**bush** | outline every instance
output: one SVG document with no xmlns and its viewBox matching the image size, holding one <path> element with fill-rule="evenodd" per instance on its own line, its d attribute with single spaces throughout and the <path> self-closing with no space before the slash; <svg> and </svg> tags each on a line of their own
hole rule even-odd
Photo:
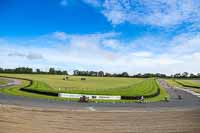
<svg viewBox="0 0 200 133">
<path fill-rule="evenodd" d="M 86 78 L 81 78 L 81 80 L 86 80 Z"/>
</svg>

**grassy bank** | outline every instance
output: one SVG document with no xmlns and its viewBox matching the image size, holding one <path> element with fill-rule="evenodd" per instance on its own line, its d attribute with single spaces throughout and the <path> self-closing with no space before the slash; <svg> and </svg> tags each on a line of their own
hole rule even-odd
<svg viewBox="0 0 200 133">
<path fill-rule="evenodd" d="M 3 79 L 0 78 L 0 85 L 5 85 L 9 82 L 7 80 Z"/>
<path fill-rule="evenodd" d="M 181 85 L 186 87 L 199 88 L 200 90 L 200 82 L 199 82 L 192 80 L 174 80 Z"/>
<path fill-rule="evenodd" d="M 199 83 L 197 84 L 193 82 L 197 82 L 198 81 L 188 80 L 182 80 L 178 79 L 180 80 L 168 79 L 165 81 L 170 85 L 174 87 L 185 88 L 185 89 L 189 89 L 197 93 L 200 93 L 200 88 L 198 88 Z"/>
<path fill-rule="evenodd" d="M 25 89 L 30 89 L 39 91 L 57 93 L 61 92 L 72 93 L 90 94 L 103 95 L 124 95 L 129 96 L 148 95 L 152 94 L 156 92 L 159 87 L 160 89 L 160 95 L 152 98 L 147 98 L 146 100 L 150 102 L 158 101 L 163 100 L 165 96 L 169 96 L 168 95 L 164 89 L 160 87 L 155 79 L 141 79 L 119 78 L 102 78 L 90 77 L 86 77 L 86 82 L 80 80 L 80 77 L 69 77 L 69 81 L 68 80 L 66 81 L 62 80 L 63 76 L 55 75 L 24 75 L 6 74 L 8 75 L 3 75 L 5 76 L 27 78 L 32 79 L 36 79 L 36 77 L 41 77 L 33 81 L 33 85 Z M 69 100 L 75 101 L 79 99 L 70 99 L 60 98 L 53 96 L 49 96 L 38 94 L 22 91 L 18 88 L 22 88 L 28 84 L 28 81 L 23 80 L 23 84 L 16 86 L 8 88 L 2 89 L 1 92 L 8 94 L 16 95 L 21 96 L 26 96 L 40 98 L 45 98 L 59 100 Z M 138 100 L 115 100 L 114 102 L 135 102 Z M 62 83 L 60 86 L 64 86 L 65 89 L 61 88 L 54 88 L 56 86 L 60 87 L 59 86 L 59 83 L 56 83 L 57 79 L 60 82 L 65 82 L 67 83 Z M 87 84 L 88 88 L 84 89 L 80 88 L 81 84 Z M 94 101 L 103 102 L 113 102 L 112 100 L 107 101 L 103 100 L 96 100 Z M 109 84 L 108 80 L 109 82 L 110 80 L 110 84 L 115 84 L 114 87 L 111 85 L 107 86 L 102 83 L 107 82 L 104 84 Z M 73 89 L 71 88 L 67 88 L 71 85 L 75 86 L 77 85 L 78 87 Z M 98 82 L 98 79 L 100 83 L 96 83 L 97 87 L 94 87 L 94 82 Z M 122 83 L 118 83 L 118 86 L 116 86 L 115 82 L 119 82 L 122 81 Z M 103 89 L 100 89 L 99 85 L 103 86 Z M 53 81 L 54 82 L 54 86 L 51 86 Z M 68 84 L 68 82 L 74 82 L 73 83 L 69 84 Z M 93 81 L 88 81 L 91 80 Z"/>
</svg>

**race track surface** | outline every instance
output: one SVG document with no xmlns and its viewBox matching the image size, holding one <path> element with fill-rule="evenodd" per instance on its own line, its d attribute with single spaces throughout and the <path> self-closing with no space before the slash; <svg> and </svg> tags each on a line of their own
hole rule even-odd
<svg viewBox="0 0 200 133">
<path fill-rule="evenodd" d="M 29 107 L 22 107 L 10 105 L 0 105 L 0 133 L 63 133 L 200 133 L 200 110 L 196 110 L 166 111 L 143 111 L 119 112 L 89 111 L 72 111 L 65 109 L 52 109 Z"/>
<path fill-rule="evenodd" d="M 18 85 L 22 82 L 20 80 L 7 78 L 1 78 L 0 76 L 0 80 L 3 79 L 8 81 L 8 84 L 6 85 L 0 85 L 0 88 L 7 87 L 15 85 Z"/>
<path fill-rule="evenodd" d="M 16 105 L 25 106 L 35 107 L 50 108 L 57 108 L 75 110 L 80 110 L 101 111 L 118 111 L 145 110 L 151 110 L 149 111 L 158 110 L 175 110 L 184 109 L 188 110 L 193 109 L 200 109 L 200 98 L 189 93 L 181 90 L 179 89 L 174 89 L 170 86 L 163 80 L 159 80 L 160 84 L 167 90 L 170 95 L 171 98 L 169 102 L 161 101 L 163 102 L 147 103 L 81 103 L 75 102 L 59 101 L 43 99 L 39 99 L 26 97 L 13 96 L 0 93 L 0 104 Z M 15 79 L 7 79 L 9 80 L 9 84 L 5 86 L 0 86 L 0 88 L 16 85 L 14 84 L 20 84 L 20 81 Z M 182 99 L 178 99 L 178 95 L 181 95 Z"/>
</svg>

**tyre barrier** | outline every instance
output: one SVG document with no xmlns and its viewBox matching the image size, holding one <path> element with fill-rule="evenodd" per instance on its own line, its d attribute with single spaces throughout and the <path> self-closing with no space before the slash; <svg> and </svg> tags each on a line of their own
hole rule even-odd
<svg viewBox="0 0 200 133">
<path fill-rule="evenodd" d="M 24 88 L 20 88 L 21 92 L 22 91 L 33 93 L 45 95 L 50 96 L 58 96 L 58 93 L 50 92 L 41 91 L 30 89 Z"/>
<path fill-rule="evenodd" d="M 140 100 L 142 96 L 121 96 L 121 100 Z"/>
<path fill-rule="evenodd" d="M 140 100 L 142 96 L 121 96 L 121 100 Z M 142 97 L 146 98 L 150 98 L 160 95 L 160 89 L 158 86 L 157 92 L 153 94 L 149 95 L 145 95 Z"/>
</svg>

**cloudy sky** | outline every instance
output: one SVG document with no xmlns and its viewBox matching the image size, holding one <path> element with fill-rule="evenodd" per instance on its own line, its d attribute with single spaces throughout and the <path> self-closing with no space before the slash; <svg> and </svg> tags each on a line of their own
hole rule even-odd
<svg viewBox="0 0 200 133">
<path fill-rule="evenodd" d="M 200 4 L 199 0 L 27 0 L 0 0 L 0 67 L 11 68 L 26 66 L 46 70 L 50 67 L 54 67 L 59 69 L 71 71 L 75 69 L 84 70 L 102 70 L 108 72 L 121 72 L 126 71 L 131 74 L 151 72 L 155 73 L 157 72 L 169 74 L 186 71 L 195 73 L 200 72 Z"/>
</svg>

